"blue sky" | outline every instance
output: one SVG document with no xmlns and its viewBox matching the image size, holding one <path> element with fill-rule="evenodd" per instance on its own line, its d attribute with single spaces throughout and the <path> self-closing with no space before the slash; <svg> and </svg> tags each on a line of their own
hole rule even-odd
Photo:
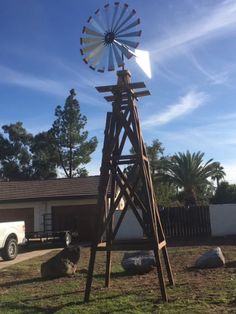
<svg viewBox="0 0 236 314">
<path fill-rule="evenodd" d="M 222 163 L 227 173 L 226 179 L 232 183 L 236 183 L 236 38 L 236 0 L 129 0 L 129 8 L 135 8 L 140 19 L 142 32 L 139 49 L 149 50 L 152 68 L 152 79 L 148 79 L 132 58 L 126 64 L 126 68 L 131 69 L 133 81 L 144 81 L 152 95 L 140 99 L 139 106 L 140 116 L 145 143 L 150 144 L 156 137 L 162 142 L 167 155 L 188 150 L 192 152 L 204 151 L 206 160 L 211 158 Z M 0 125 L 22 121 L 27 130 L 33 133 L 49 129 L 54 119 L 54 112 L 56 105 L 63 105 L 70 89 L 75 88 L 82 112 L 88 119 L 87 128 L 91 136 L 98 136 L 99 145 L 92 157 L 92 161 L 87 167 L 91 175 L 99 173 L 105 116 L 109 108 L 102 95 L 97 93 L 94 86 L 114 84 L 116 80 L 115 72 L 102 74 L 91 70 L 82 60 L 80 53 L 80 41 L 81 31 L 89 16 L 109 1 L 88 0 L 84 1 L 78 0 L 0 0 Z"/>
</svg>

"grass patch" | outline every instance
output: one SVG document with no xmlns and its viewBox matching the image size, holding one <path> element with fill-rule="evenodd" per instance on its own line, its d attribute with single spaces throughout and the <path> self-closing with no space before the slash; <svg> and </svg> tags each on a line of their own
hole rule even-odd
<svg viewBox="0 0 236 314">
<path fill-rule="evenodd" d="M 110 289 L 104 288 L 105 253 L 97 252 L 95 272 L 90 303 L 84 305 L 83 300 L 87 272 L 89 253 L 89 249 L 82 249 L 78 272 L 74 278 L 62 278 L 51 280 L 41 280 L 40 275 L 40 267 L 41 263 L 57 253 L 55 251 L 43 256 L 14 265 L 1 271 L 0 284 L 0 313 L 44 313 L 88 313 L 130 313 L 134 314 L 155 313 L 236 313 L 236 247 L 231 245 L 220 245 L 227 261 L 226 266 L 218 269 L 198 270 L 191 268 L 197 257 L 212 247 L 211 246 L 179 247 L 169 248 L 170 259 L 176 283 L 175 287 L 166 286 L 169 299 L 169 303 L 162 303 L 157 277 L 155 272 L 140 276 L 126 276 L 120 264 L 123 253 L 114 252 L 112 256 L 112 276 Z"/>
</svg>

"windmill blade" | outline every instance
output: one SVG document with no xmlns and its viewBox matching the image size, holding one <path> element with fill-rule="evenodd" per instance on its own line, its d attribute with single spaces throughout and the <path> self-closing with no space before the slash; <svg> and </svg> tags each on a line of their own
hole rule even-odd
<svg viewBox="0 0 236 314">
<path fill-rule="evenodd" d="M 97 71 L 102 73 L 106 71 L 105 70 L 107 66 L 108 54 L 108 50 L 106 46 L 105 48 L 107 49 L 104 49 L 104 53 L 101 59 L 101 61 L 99 65 L 99 67 Z"/>
<path fill-rule="evenodd" d="M 114 65 L 114 61 L 113 54 L 112 45 L 109 46 L 109 51 L 108 66 L 108 71 L 114 71 L 115 67 Z"/>
<path fill-rule="evenodd" d="M 84 61 L 87 63 L 92 59 L 96 57 L 100 52 L 103 48 L 104 50 L 104 46 L 105 45 L 101 44 L 98 46 L 84 58 Z"/>
<path fill-rule="evenodd" d="M 134 48 L 138 48 L 137 47 L 139 43 L 138 42 L 134 42 L 126 40 L 120 39 L 118 39 L 116 40 L 122 44 L 126 45 L 126 46 Z"/>
<path fill-rule="evenodd" d="M 104 35 L 87 27 L 84 27 L 83 29 L 83 33 L 85 33 L 89 35 L 92 35 L 100 37 L 104 37 Z"/>
<path fill-rule="evenodd" d="M 118 25 L 116 29 L 113 31 L 118 32 L 120 28 L 126 24 L 136 13 L 135 9 L 134 11 L 133 9 L 130 14 L 128 16 L 123 22 L 123 19 L 120 23 L 120 25 Z"/>
<path fill-rule="evenodd" d="M 105 31 L 105 28 L 101 25 L 100 24 L 95 17 L 90 16 L 89 20 L 88 18 L 88 23 L 94 27 L 94 29 L 98 30 L 101 34 Z"/>
<path fill-rule="evenodd" d="M 127 59 L 129 59 L 133 56 L 135 56 L 135 54 L 130 50 L 129 49 L 129 48 L 124 45 L 120 43 L 115 40 L 114 42 L 116 43 L 116 47 L 121 51 L 123 55 L 125 55 Z"/>
<path fill-rule="evenodd" d="M 91 69 L 95 70 L 97 66 L 101 61 L 103 57 L 105 51 L 105 47 L 99 51 L 98 51 L 96 56 L 94 56 L 93 60 L 90 66 Z"/>
<path fill-rule="evenodd" d="M 125 31 L 138 25 L 139 23 L 140 25 L 140 19 L 139 18 L 132 23 L 126 27 L 122 29 L 118 32 L 116 33 L 119 34 Z"/>
<path fill-rule="evenodd" d="M 104 44 L 102 43 L 100 44 L 96 43 L 91 45 L 90 45 L 83 48 L 81 48 L 81 49 L 83 53 L 84 54 L 85 54 L 92 50 L 94 50 L 99 46 Z"/>
<path fill-rule="evenodd" d="M 80 38 L 80 41 L 81 45 L 84 44 L 92 43 L 96 43 L 98 44 L 103 42 L 102 38 L 98 38 L 94 37 L 95 38 L 91 37 L 87 37 L 89 38 Z"/>
<path fill-rule="evenodd" d="M 109 11 L 109 6 L 110 4 L 109 3 L 105 5 L 104 8 L 105 9 L 104 12 L 106 22 L 107 30 L 110 29 L 109 13 L 108 9 Z"/>
<path fill-rule="evenodd" d="M 117 16 L 119 6 L 119 2 L 115 2 L 115 4 L 113 5 L 115 5 L 112 19 L 111 26 L 111 31 L 115 30 L 114 29 L 113 27 Z"/>
<path fill-rule="evenodd" d="M 122 10 L 120 15 L 119 18 L 118 17 L 116 24 L 115 22 L 114 31 L 118 25 L 119 25 L 120 21 L 124 15 L 128 8 L 128 5 L 126 4 L 124 4 L 123 10 Z"/>
<path fill-rule="evenodd" d="M 141 30 L 139 31 L 137 31 L 124 34 L 120 34 L 116 37 L 118 38 L 123 37 L 140 37 L 142 32 Z"/>
<path fill-rule="evenodd" d="M 124 62 L 122 58 L 121 54 L 116 47 L 116 45 L 112 45 L 113 51 L 115 56 L 116 62 L 118 67 L 122 67 L 124 64 Z"/>
<path fill-rule="evenodd" d="M 103 34 L 106 30 L 106 26 L 102 18 L 102 14 L 99 8 L 95 13 L 96 18 L 95 18 L 97 22 L 98 23 L 100 24 L 103 30 Z"/>
</svg>

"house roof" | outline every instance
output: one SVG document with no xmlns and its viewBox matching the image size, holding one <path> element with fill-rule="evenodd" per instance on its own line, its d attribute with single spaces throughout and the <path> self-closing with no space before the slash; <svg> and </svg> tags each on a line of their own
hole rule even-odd
<svg viewBox="0 0 236 314">
<path fill-rule="evenodd" d="M 96 197 L 98 194 L 98 190 L 99 176 L 88 176 L 90 177 L 72 178 L 65 178 L 35 181 L 0 181 L 0 203 L 6 202 L 19 201 L 39 200 L 60 199 L 64 199 L 81 198 Z"/>
</svg>

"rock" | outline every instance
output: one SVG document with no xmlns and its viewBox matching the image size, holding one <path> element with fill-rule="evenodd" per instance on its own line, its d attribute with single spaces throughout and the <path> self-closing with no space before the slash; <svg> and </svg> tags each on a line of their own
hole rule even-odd
<svg viewBox="0 0 236 314">
<path fill-rule="evenodd" d="M 213 268 L 222 267 L 225 263 L 225 259 L 221 250 L 220 247 L 217 247 L 207 252 L 198 258 L 195 263 L 195 268 L 201 268 L 199 269 L 208 268 Z"/>
<path fill-rule="evenodd" d="M 125 253 L 122 260 L 121 264 L 125 271 L 132 274 L 144 274 L 149 272 L 154 269 L 155 265 L 156 265 L 154 256 L 153 251 L 140 251 L 136 252 L 130 253 Z"/>
<path fill-rule="evenodd" d="M 56 255 L 44 263 L 41 264 L 41 277 L 46 279 L 50 279 L 55 278 L 67 276 L 73 276 L 75 273 L 77 269 L 77 265 L 80 257 L 80 247 L 78 246 L 72 246 L 64 249 Z"/>
</svg>

